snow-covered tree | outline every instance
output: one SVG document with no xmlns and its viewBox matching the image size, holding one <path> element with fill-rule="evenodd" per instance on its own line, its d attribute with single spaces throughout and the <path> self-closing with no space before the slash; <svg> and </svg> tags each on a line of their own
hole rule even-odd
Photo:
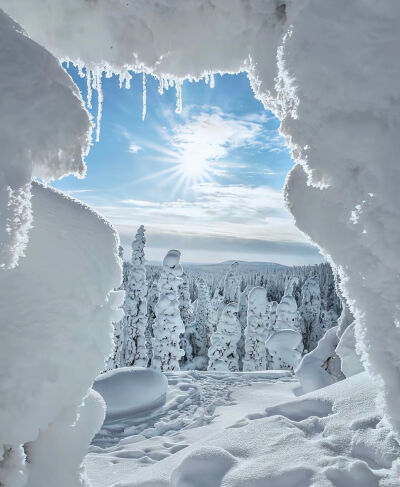
<svg viewBox="0 0 400 487">
<path fill-rule="evenodd" d="M 148 304 L 148 320 L 146 329 L 145 334 L 146 341 L 146 345 L 148 356 L 151 360 L 152 354 L 152 350 L 153 328 L 153 324 L 155 320 L 155 308 L 158 301 L 159 290 L 158 289 L 158 281 L 155 280 L 151 285 L 148 294 L 147 302 Z"/>
<path fill-rule="evenodd" d="M 114 340 L 113 338 L 114 346 L 113 352 L 110 356 L 107 361 L 105 371 L 112 370 L 119 367 L 123 364 L 123 330 L 122 326 L 123 324 L 123 320 L 119 321 L 120 322 L 113 323 L 114 327 Z M 119 245 L 119 256 L 122 262 L 123 260 L 123 247 Z M 119 289 L 122 289 L 123 285 L 122 283 Z"/>
<path fill-rule="evenodd" d="M 268 328 L 270 332 L 274 331 L 276 328 L 277 310 L 278 304 L 276 301 L 272 301 L 270 304 L 268 316 Z"/>
<path fill-rule="evenodd" d="M 185 354 L 181 359 L 185 362 L 193 360 L 193 347 L 191 343 L 191 338 L 193 331 L 192 323 L 194 318 L 193 308 L 191 303 L 189 285 L 187 274 L 184 271 L 182 275 L 182 280 L 179 286 L 179 303 L 180 313 L 183 325 L 185 329 L 184 334 L 181 339 L 181 346 L 185 353 Z"/>
<path fill-rule="evenodd" d="M 292 329 L 296 331 L 300 331 L 298 322 L 297 305 L 295 298 L 290 294 L 285 294 L 282 298 L 276 309 L 276 315 L 275 328 L 279 330 L 280 329 Z"/>
<path fill-rule="evenodd" d="M 217 326 L 218 321 L 224 305 L 223 304 L 223 290 L 218 287 L 217 287 L 214 292 L 213 297 L 211 301 L 210 326 L 210 330 L 215 331 Z"/>
<path fill-rule="evenodd" d="M 156 317 L 153 326 L 153 353 L 151 365 L 154 369 L 165 371 L 180 370 L 179 361 L 185 352 L 180 347 L 180 337 L 185 331 L 182 321 L 179 306 L 179 286 L 181 282 L 182 268 L 180 264 L 180 252 L 177 250 L 170 250 L 165 257 L 163 261 L 163 266 L 158 284 L 159 292 L 159 298 L 155 308 Z"/>
<path fill-rule="evenodd" d="M 182 280 L 179 286 L 179 304 L 180 312 L 183 324 L 185 327 L 193 321 L 193 309 L 191 303 L 190 297 L 189 284 L 187 275 L 184 271 L 182 274 Z"/>
<path fill-rule="evenodd" d="M 245 358 L 243 362 L 243 370 L 248 371 L 265 370 L 267 357 L 265 343 L 268 324 L 268 317 L 266 311 L 266 304 L 267 300 L 266 289 L 262 287 L 255 287 L 249 292 L 248 297 L 247 325 L 245 331 Z"/>
<path fill-rule="evenodd" d="M 275 369 L 283 369 L 294 370 L 301 359 L 301 353 L 298 351 L 302 341 L 302 335 L 297 331 L 290 329 L 284 329 L 282 330 L 278 330 L 274 333 L 270 335 L 265 344 L 270 358 L 270 368 Z"/>
<path fill-rule="evenodd" d="M 194 326 L 195 336 L 194 334 L 195 356 L 198 357 L 202 357 L 204 360 L 204 367 L 205 369 L 208 361 L 207 353 L 210 343 L 209 344 L 210 336 L 213 331 L 210 327 L 210 322 L 211 304 L 210 300 L 209 289 L 205 281 L 201 279 L 198 285 L 198 298 Z"/>
<path fill-rule="evenodd" d="M 237 349 L 237 345 L 240 338 L 240 324 L 237 318 L 237 303 L 228 303 L 225 307 L 218 322 L 217 329 L 211 336 L 211 345 L 208 351 L 209 363 L 208 370 L 225 371 L 239 371 L 239 359 Z"/>
<path fill-rule="evenodd" d="M 245 331 L 247 324 L 248 300 L 249 295 L 250 291 L 255 287 L 248 284 L 240 295 L 238 309 L 238 318 L 241 325 L 241 337 L 238 344 L 239 362 L 240 369 L 242 369 L 242 365 L 245 354 Z"/>
<path fill-rule="evenodd" d="M 224 304 L 234 303 L 238 303 L 239 299 L 240 291 L 240 277 L 238 271 L 239 266 L 238 262 L 233 262 L 230 268 L 225 277 L 224 282 L 224 287 L 223 298 Z"/>
<path fill-rule="evenodd" d="M 138 229 L 134 240 L 132 244 L 132 263 L 127 275 L 126 292 L 124 307 L 125 316 L 123 320 L 124 348 L 123 362 L 125 366 L 139 366 L 146 367 L 148 363 L 148 358 L 146 346 L 145 333 L 147 325 L 147 287 L 144 250 L 146 240 L 144 235 L 145 229 L 142 224 Z"/>
<path fill-rule="evenodd" d="M 310 277 L 305 282 L 302 288 L 301 295 L 301 303 L 299 309 L 300 327 L 303 338 L 303 342 L 305 350 L 310 351 L 314 349 L 317 345 L 319 340 L 323 335 L 322 327 L 320 322 L 321 304 L 320 288 L 318 280 L 314 277 Z"/>
</svg>

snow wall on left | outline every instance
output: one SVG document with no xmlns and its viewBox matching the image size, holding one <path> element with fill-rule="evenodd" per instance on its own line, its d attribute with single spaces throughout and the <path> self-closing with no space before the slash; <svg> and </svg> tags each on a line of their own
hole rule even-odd
<svg viewBox="0 0 400 487">
<path fill-rule="evenodd" d="M 81 464 L 89 443 L 104 418 L 104 404 L 99 396 L 88 391 L 93 381 L 104 366 L 104 359 L 111 350 L 111 323 L 121 319 L 121 292 L 114 292 L 121 282 L 121 264 L 117 253 L 118 237 L 112 226 L 89 208 L 59 192 L 32 181 L 35 176 L 50 180 L 71 173 L 81 176 L 85 174 L 84 156 L 88 151 L 91 129 L 91 120 L 83 105 L 79 91 L 53 55 L 27 37 L 17 25 L 0 10 L 0 147 L 0 439 L 0 485 L 6 487 L 41 486 L 76 487 L 88 484 Z"/>
</svg>

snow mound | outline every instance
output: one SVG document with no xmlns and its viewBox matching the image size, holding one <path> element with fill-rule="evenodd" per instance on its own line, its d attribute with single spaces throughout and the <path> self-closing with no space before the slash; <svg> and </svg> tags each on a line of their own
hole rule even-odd
<svg viewBox="0 0 400 487">
<path fill-rule="evenodd" d="M 317 347 L 309 353 L 304 356 L 301 361 L 295 372 L 301 384 L 303 392 L 307 393 L 326 386 L 344 378 L 340 369 L 341 365 L 340 360 L 335 351 L 338 343 L 337 326 L 328 330 L 319 342 Z"/>
<path fill-rule="evenodd" d="M 179 250 L 172 249 L 167 253 L 163 260 L 163 266 L 167 266 L 171 268 L 175 268 L 176 266 L 180 265 L 180 258 L 181 254 Z"/>
<path fill-rule="evenodd" d="M 105 414 L 105 405 L 103 400 L 97 392 L 91 390 L 77 411 L 73 408 L 67 408 L 57 417 L 56 421 L 52 422 L 46 430 L 41 431 L 37 440 L 24 446 L 30 463 L 29 474 L 29 487 L 82 487 L 81 477 L 84 472 L 83 467 L 77 468 L 82 462 L 87 452 L 88 445 L 103 423 Z"/>
<path fill-rule="evenodd" d="M 30 181 L 32 177 L 38 177 L 48 180 L 61 177 L 66 174 L 74 174 L 81 177 L 85 174 L 86 168 L 83 159 L 89 149 L 91 125 L 88 112 L 84 108 L 80 93 L 70 77 L 62 68 L 58 60 L 47 51 L 24 35 L 21 28 L 0 10 L 0 64 L 2 68 L 0 75 L 0 144 L 1 150 L 0 173 L 0 268 L 15 267 L 24 250 L 28 240 L 28 233 L 31 223 Z"/>
<path fill-rule="evenodd" d="M 341 369 L 343 373 L 346 377 L 349 377 L 363 371 L 364 369 L 360 356 L 356 352 L 356 350 L 355 321 L 345 330 L 341 337 L 336 349 L 336 354 L 340 357 L 341 361 Z"/>
<path fill-rule="evenodd" d="M 277 313 L 295 313 L 297 310 L 297 306 L 296 301 L 294 297 L 290 295 L 285 295 L 280 302 L 277 307 Z"/>
<path fill-rule="evenodd" d="M 268 338 L 265 344 L 272 358 L 272 368 L 275 369 L 287 368 L 292 369 L 297 365 L 301 358 L 301 353 L 295 349 L 302 343 L 302 338 L 301 334 L 294 330 L 288 329 L 284 329 L 276 332 Z"/>
<path fill-rule="evenodd" d="M 293 487 L 356 487 L 399 486 L 396 463 L 400 453 L 400 447 L 389 427 L 376 410 L 376 389 L 366 373 L 362 373 L 292 401 L 267 408 L 265 413 L 246 417 L 248 421 L 237 423 L 234 428 L 227 428 L 211 438 L 207 438 L 166 460 L 141 471 L 140 479 L 137 475 L 130 475 L 118 485 L 122 487 L 147 487 L 152 486 L 175 487 L 197 487 L 205 485 L 209 487 Z M 206 475 L 206 482 L 201 483 L 202 474 Z"/>
<path fill-rule="evenodd" d="M 0 271 L 0 306 L 1 312 L 0 343 L 0 369 L 3 377 L 0 383 L 0 418 L 1 444 L 20 445 L 36 439 L 40 431 L 44 431 L 66 409 L 76 408 L 81 403 L 94 379 L 104 367 L 104 358 L 111 350 L 112 321 L 121 320 L 120 302 L 121 292 L 109 291 L 119 286 L 121 279 L 121 267 L 117 256 L 118 238 L 111 226 L 97 214 L 77 201 L 38 183 L 32 183 L 34 222 L 25 258 L 21 259 L 18 268 Z"/>
<path fill-rule="evenodd" d="M 152 369 L 127 367 L 124 367 L 110 371 L 99 376 L 92 387 L 96 391 L 104 398 L 107 407 L 106 412 L 107 418 L 113 418 L 122 417 L 140 412 L 151 410 L 164 404 L 165 403 L 168 384 L 166 377 L 160 372 Z"/>
<path fill-rule="evenodd" d="M 267 348 L 271 351 L 283 348 L 292 349 L 296 349 L 301 342 L 301 335 L 297 332 L 293 330 L 289 329 L 280 330 L 269 337 L 266 343 Z"/>
</svg>

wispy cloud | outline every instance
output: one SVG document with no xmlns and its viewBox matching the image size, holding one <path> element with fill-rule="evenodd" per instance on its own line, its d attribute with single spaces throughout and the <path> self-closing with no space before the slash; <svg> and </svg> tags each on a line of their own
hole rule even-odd
<svg viewBox="0 0 400 487">
<path fill-rule="evenodd" d="M 198 235 L 228 236 L 233 237 L 263 239 L 270 241 L 301 242 L 307 241 L 303 235 L 294 225 L 292 218 L 285 208 L 283 199 L 282 192 L 267 186 L 223 185 L 215 183 L 202 183 L 192 187 L 193 197 L 191 201 L 180 199 L 159 203 L 152 201 L 145 201 L 130 199 L 121 200 L 117 205 L 99 207 L 99 211 L 110 218 L 115 224 L 138 224 L 142 222 L 166 231 L 172 228 L 179 232 L 191 232 Z"/>
<path fill-rule="evenodd" d="M 207 166 L 211 172 L 216 171 L 220 174 L 235 163 L 226 160 L 234 149 L 257 146 L 263 130 L 264 118 L 257 116 L 254 120 L 250 117 L 240 118 L 232 114 L 226 114 L 216 107 L 208 107 L 205 111 L 203 106 L 203 111 L 192 113 L 191 111 L 187 112 L 184 118 L 184 123 L 175 125 L 163 131 L 163 136 L 167 146 L 171 149 L 177 160 L 184 164 Z"/>
<path fill-rule="evenodd" d="M 132 142 L 129 144 L 129 148 L 128 150 L 130 153 L 135 154 L 141 150 L 141 147 L 136 144 L 137 143 Z"/>
<path fill-rule="evenodd" d="M 120 134 L 122 137 L 128 141 L 128 152 L 135 154 L 143 148 L 137 144 L 135 140 L 134 135 L 129 132 L 124 126 L 120 125 L 116 125 L 115 128 L 116 132 Z"/>
</svg>

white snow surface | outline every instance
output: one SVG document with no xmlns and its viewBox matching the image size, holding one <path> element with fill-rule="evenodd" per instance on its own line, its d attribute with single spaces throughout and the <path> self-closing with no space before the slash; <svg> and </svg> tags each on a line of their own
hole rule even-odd
<svg viewBox="0 0 400 487">
<path fill-rule="evenodd" d="M 106 415 L 108 419 L 113 419 L 144 411 L 149 411 L 161 405 L 165 402 L 165 398 L 167 389 L 167 380 L 161 372 L 152 369 L 136 367 L 122 367 L 102 374 L 97 378 L 93 385 L 93 389 L 99 393 L 105 401 L 106 405 Z"/>
<path fill-rule="evenodd" d="M 118 238 L 111 226 L 91 209 L 59 192 L 34 182 L 32 188 L 32 200 L 34 215 L 29 244 L 25 257 L 21 259 L 18 267 L 0 272 L 0 302 L 1 316 L 0 339 L 0 423 L 2 450 L 5 444 L 13 447 L 37 440 L 40 431 L 47 437 L 46 429 L 59 420 L 65 422 L 62 413 L 69 410 L 69 418 L 77 414 L 76 408 L 80 405 L 94 379 L 103 368 L 105 359 L 111 348 L 112 329 L 111 322 L 120 320 L 123 292 L 109 291 L 118 287 L 121 280 L 121 265 L 117 256 Z M 87 442 L 78 447 L 85 449 Z M 44 477 L 46 467 L 42 464 Z M 57 423 L 54 428 L 62 428 Z"/>
<path fill-rule="evenodd" d="M 104 424 L 110 438 L 115 437 L 115 445 L 104 449 L 94 445 L 86 459 L 87 472 L 95 487 L 238 487 L 351 487 L 398 487 L 398 460 L 400 447 L 389 427 L 376 410 L 376 390 L 366 372 L 298 398 L 293 397 L 297 384 L 290 377 L 272 380 L 274 374 L 242 373 L 177 372 L 168 374 L 170 398 L 181 398 L 174 402 L 167 397 L 167 403 L 158 415 L 126 418 L 123 424 Z M 198 423 L 203 406 L 208 406 L 215 416 Z M 131 430 L 137 436 L 128 436 L 129 426 L 133 422 L 136 426 Z M 233 396 L 224 396 L 227 386 Z M 142 429 L 157 422 L 153 428 Z"/>
<path fill-rule="evenodd" d="M 0 125 L 0 268 L 14 267 L 23 253 L 28 240 L 28 232 L 31 225 L 30 183 L 33 176 L 49 180 L 68 174 L 83 176 L 86 170 L 83 158 L 89 149 L 91 124 L 88 113 L 84 108 L 80 92 L 54 56 L 23 34 L 22 29 L 0 10 L 0 64 L 2 68 L 0 74 L 0 104 L 1 108 Z"/>
<path fill-rule="evenodd" d="M 168 383 L 166 403 L 157 409 L 113 419 L 107 418 L 101 430 L 94 440 L 89 454 L 86 459 L 89 475 L 96 487 L 113 485 L 116 481 L 123 482 L 127 476 L 138 481 L 145 471 L 148 476 L 150 469 L 166 462 L 166 468 L 171 469 L 185 454 L 186 450 L 198 442 L 210 437 L 241 420 L 250 411 L 260 413 L 268 406 L 293 398 L 293 390 L 297 387 L 297 383 L 288 371 L 272 371 L 241 373 L 227 373 L 195 371 L 185 372 L 166 372 Z"/>
</svg>

